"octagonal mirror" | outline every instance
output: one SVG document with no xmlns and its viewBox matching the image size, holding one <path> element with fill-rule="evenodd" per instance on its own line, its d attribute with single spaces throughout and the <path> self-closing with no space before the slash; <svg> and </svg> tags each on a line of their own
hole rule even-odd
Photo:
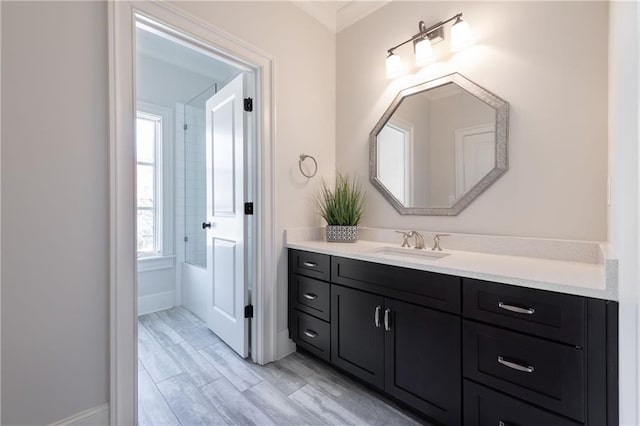
<svg viewBox="0 0 640 426">
<path fill-rule="evenodd" d="M 373 184 L 399 213 L 410 215 L 457 215 L 508 170 L 508 103 L 485 89 L 456 73 L 403 90 L 396 97 L 375 126 L 370 135 L 370 179 Z"/>
</svg>

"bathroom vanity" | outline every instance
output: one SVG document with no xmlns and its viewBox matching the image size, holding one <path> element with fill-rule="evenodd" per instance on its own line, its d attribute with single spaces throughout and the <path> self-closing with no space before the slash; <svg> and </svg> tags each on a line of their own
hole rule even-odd
<svg viewBox="0 0 640 426">
<path fill-rule="evenodd" d="M 488 275 L 464 269 L 464 253 L 458 252 L 450 256 L 449 265 L 459 254 L 457 268 L 444 268 L 445 258 L 434 261 L 411 258 L 424 255 L 403 248 L 396 254 L 387 246 L 363 241 L 354 245 L 313 242 L 289 244 L 289 334 L 299 349 L 304 349 L 439 424 L 452 425 L 613 425 L 618 423 L 617 372 L 617 302 L 597 297 L 598 289 L 563 286 L 559 283 L 548 283 L 531 281 L 534 288 L 526 287 L 527 277 L 487 280 Z M 517 266 L 518 258 L 503 255 L 509 268 Z M 580 279 L 578 270 L 567 273 Z M 501 269 L 494 258 L 494 268 Z"/>
</svg>

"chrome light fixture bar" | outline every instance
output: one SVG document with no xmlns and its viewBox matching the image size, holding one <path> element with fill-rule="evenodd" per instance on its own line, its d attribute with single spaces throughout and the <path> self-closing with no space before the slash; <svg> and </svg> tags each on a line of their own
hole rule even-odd
<svg viewBox="0 0 640 426">
<path fill-rule="evenodd" d="M 398 54 L 394 53 L 395 50 L 413 41 L 415 54 L 415 61 L 417 66 L 424 66 L 433 60 L 433 52 L 432 45 L 444 40 L 444 25 L 455 20 L 451 29 L 451 51 L 457 51 L 462 49 L 473 43 L 473 38 L 468 23 L 462 20 L 462 13 L 459 13 L 444 21 L 441 21 L 427 28 L 424 21 L 420 21 L 418 25 L 419 31 L 410 38 L 393 47 L 388 50 L 388 55 L 386 59 L 386 72 L 387 78 L 393 78 L 399 75 L 404 71 L 402 60 Z"/>
</svg>

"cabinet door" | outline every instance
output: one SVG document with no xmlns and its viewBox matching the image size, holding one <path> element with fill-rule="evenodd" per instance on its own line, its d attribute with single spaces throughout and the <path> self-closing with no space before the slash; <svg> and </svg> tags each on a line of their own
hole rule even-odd
<svg viewBox="0 0 640 426">
<path fill-rule="evenodd" d="M 385 331 L 385 391 L 391 395 L 419 410 L 439 423 L 450 425 L 457 425 L 461 423 L 461 338 L 461 320 L 456 316 L 411 304 L 390 299 L 385 299 L 385 313 L 388 317 L 388 321 L 383 317 Z"/>
<path fill-rule="evenodd" d="M 331 285 L 331 362 L 344 370 L 381 389 L 384 384 L 384 351 L 383 347 L 384 329 L 382 324 L 384 299 L 380 296 L 336 285 Z M 378 320 L 376 323 L 376 309 L 378 313 Z"/>
</svg>

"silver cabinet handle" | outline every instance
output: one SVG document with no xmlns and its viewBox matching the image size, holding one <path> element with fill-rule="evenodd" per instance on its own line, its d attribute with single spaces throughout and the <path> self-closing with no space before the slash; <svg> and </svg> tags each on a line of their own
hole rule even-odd
<svg viewBox="0 0 640 426">
<path fill-rule="evenodd" d="M 532 366 L 525 366 L 506 360 L 501 356 L 497 356 L 497 362 L 509 368 L 519 371 L 529 373 L 533 373 L 534 371 L 534 367 Z"/>
<path fill-rule="evenodd" d="M 498 425 L 499 426 L 508 426 L 508 424 L 501 420 L 499 420 Z"/>
<path fill-rule="evenodd" d="M 498 302 L 498 307 L 505 310 L 517 313 L 531 315 L 535 313 L 535 309 L 533 308 L 524 308 L 512 305 L 506 304 L 502 302 Z"/>
<path fill-rule="evenodd" d="M 381 326 L 380 319 L 380 312 L 382 308 L 379 304 L 377 307 L 376 305 L 374 316 L 374 323 L 376 328 L 378 328 Z"/>
<path fill-rule="evenodd" d="M 304 332 L 305 335 L 311 338 L 314 338 L 319 334 L 314 331 L 306 329 Z"/>
<path fill-rule="evenodd" d="M 309 300 L 313 300 L 317 298 L 318 296 L 316 294 L 310 293 L 306 293 L 302 296 L 305 298 Z"/>
<path fill-rule="evenodd" d="M 386 332 L 391 330 L 390 325 L 390 312 L 391 312 L 389 308 L 386 308 L 384 314 L 384 324 Z"/>
<path fill-rule="evenodd" d="M 303 266 L 312 267 L 316 267 L 317 265 L 317 263 L 312 262 L 308 262 L 308 261 L 303 263 Z"/>
</svg>

